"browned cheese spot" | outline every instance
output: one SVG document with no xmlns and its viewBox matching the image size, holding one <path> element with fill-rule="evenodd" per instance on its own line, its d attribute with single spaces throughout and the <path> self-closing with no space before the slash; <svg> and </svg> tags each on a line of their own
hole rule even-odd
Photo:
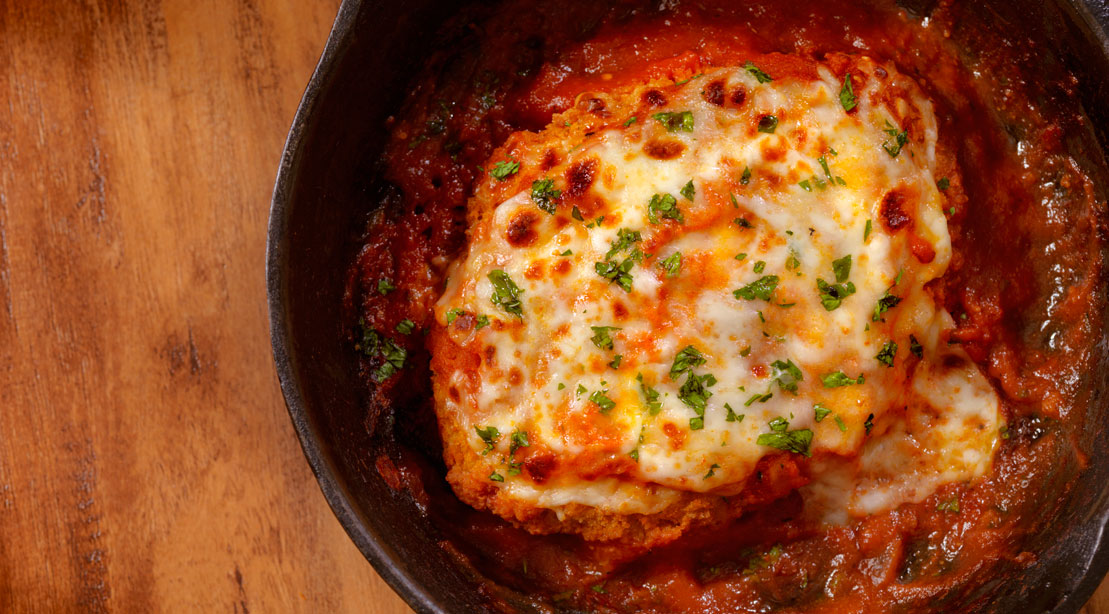
<svg viewBox="0 0 1109 614">
<path fill-rule="evenodd" d="M 608 116 L 605 101 L 599 98 L 591 97 L 583 100 L 578 104 L 581 106 L 587 111 L 599 117 L 603 118 Z"/>
<path fill-rule="evenodd" d="M 686 147 L 683 143 L 672 140 L 651 140 L 644 145 L 643 150 L 649 157 L 659 160 L 669 160 L 675 158 L 683 153 Z"/>
<path fill-rule="evenodd" d="M 630 314 L 627 308 L 621 301 L 616 301 L 613 305 L 613 315 L 616 320 L 623 320 Z"/>
<path fill-rule="evenodd" d="M 883 199 L 880 208 L 880 219 L 889 232 L 895 232 L 904 228 L 911 228 L 913 221 L 907 210 L 907 198 L 903 191 L 899 188 L 895 188 L 887 192 Z"/>
<path fill-rule="evenodd" d="M 567 184 L 568 184 L 566 192 L 569 197 L 578 197 L 585 193 L 592 183 L 596 174 L 598 163 L 594 158 L 588 160 L 576 163 L 570 167 L 566 174 Z"/>
<path fill-rule="evenodd" d="M 746 99 L 747 94 L 746 89 L 742 86 L 738 86 L 732 93 L 730 99 L 732 104 L 736 106 L 742 106 Z"/>
<path fill-rule="evenodd" d="M 538 236 L 535 226 L 539 220 L 539 214 L 530 210 L 522 210 L 516 213 L 509 223 L 506 232 L 506 238 L 510 245 L 517 247 L 525 247 L 531 245 L 537 240 Z"/>
<path fill-rule="evenodd" d="M 650 107 L 661 107 L 666 105 L 668 101 L 665 95 L 660 91 L 656 89 L 651 89 L 644 93 L 642 97 L 644 103 Z"/>
<path fill-rule="evenodd" d="M 663 423 L 662 429 L 663 433 L 668 437 L 671 449 L 674 450 L 680 450 L 684 446 L 685 440 L 685 435 L 684 431 L 674 424 L 670 422 Z"/>
<path fill-rule="evenodd" d="M 516 366 L 510 369 L 508 376 L 508 383 L 513 386 L 518 386 L 522 384 L 524 380 L 523 374 Z"/>
<path fill-rule="evenodd" d="M 491 345 L 484 347 L 484 361 L 487 366 L 491 367 L 495 365 L 496 353 L 496 346 Z"/>
<path fill-rule="evenodd" d="M 548 171 L 556 166 L 559 161 L 558 153 L 553 149 L 548 149 L 544 155 L 541 162 L 541 169 L 544 171 Z"/>
<path fill-rule="evenodd" d="M 523 468 L 526 474 L 537 484 L 542 484 L 546 482 L 557 467 L 557 459 L 552 453 L 545 451 L 531 454 L 523 463 Z"/>
<path fill-rule="evenodd" d="M 717 80 L 708 84 L 702 92 L 702 96 L 705 101 L 716 106 L 723 106 L 725 99 L 725 85 L 723 81 Z"/>
<path fill-rule="evenodd" d="M 566 258 L 562 258 L 555 263 L 552 267 L 552 271 L 556 274 L 560 275 L 564 275 L 570 271 L 571 265 L 570 261 Z"/>
</svg>

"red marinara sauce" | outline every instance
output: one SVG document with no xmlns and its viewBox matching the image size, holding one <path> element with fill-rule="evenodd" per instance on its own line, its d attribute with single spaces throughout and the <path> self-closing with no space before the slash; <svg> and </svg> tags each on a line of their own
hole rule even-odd
<svg viewBox="0 0 1109 614">
<path fill-rule="evenodd" d="M 365 352 L 360 365 L 372 399 L 371 421 L 390 414 L 392 407 L 417 407 L 417 415 L 394 421 L 399 444 L 377 458 L 377 468 L 393 487 L 410 492 L 448 539 L 443 545 L 486 583 L 490 602 L 509 612 L 522 604 L 552 604 L 574 612 L 834 612 L 939 611 L 972 605 L 976 588 L 1003 571 L 1036 562 L 1021 546 L 1023 537 L 1043 527 L 1085 460 L 1072 428 L 1083 421 L 1082 373 L 1101 325 L 1097 313 L 1102 270 L 1098 221 L 1104 215 L 1086 175 L 1064 149 L 1064 127 L 1082 120 L 1064 103 L 1075 84 L 1065 74 L 1046 82 L 1021 71 L 1035 48 L 1005 43 L 974 27 L 973 15 L 960 3 L 944 3 L 924 20 L 887 3 L 839 0 L 598 2 L 566 1 L 503 1 L 462 13 L 450 22 L 392 123 L 361 252 L 350 270 L 347 297 L 354 345 Z M 988 477 L 972 484 L 950 484 L 928 499 L 840 527 L 806 526 L 796 494 L 753 511 L 729 526 L 696 532 L 660 549 L 641 553 L 567 536 L 534 536 L 457 502 L 443 481 L 422 334 L 443 284 L 445 267 L 465 244 L 465 204 L 488 156 L 514 131 L 540 129 L 584 92 L 606 90 L 649 79 L 686 79 L 710 67 L 740 65 L 776 52 L 820 59 L 829 52 L 867 54 L 915 78 L 932 100 L 948 155 L 938 162 L 954 251 L 951 267 L 932 290 L 958 322 L 951 342 L 961 343 L 999 390 L 1010 427 Z M 394 343 L 390 354 L 367 350 L 367 329 Z M 401 369 L 385 364 L 404 353 Z"/>
</svg>

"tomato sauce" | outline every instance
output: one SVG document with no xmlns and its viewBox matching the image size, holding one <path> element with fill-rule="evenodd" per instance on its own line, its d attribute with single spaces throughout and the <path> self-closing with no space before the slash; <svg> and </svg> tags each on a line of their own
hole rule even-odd
<svg viewBox="0 0 1109 614">
<path fill-rule="evenodd" d="M 445 545 L 485 586 L 491 602 L 507 612 L 528 604 L 553 604 L 574 612 L 885 612 L 971 609 L 989 577 L 1036 561 L 1020 544 L 1049 520 L 1083 463 L 1081 386 L 1099 330 L 1101 267 L 1098 223 L 1104 213 L 1084 172 L 1065 150 L 1067 129 L 1082 122 L 1067 101 L 1075 84 L 1067 75 L 1024 75 L 1021 67 L 1034 48 L 1001 40 L 985 28 L 975 29 L 974 15 L 960 3 L 943 3 L 925 19 L 886 3 L 842 0 L 599 2 L 560 1 L 488 3 L 450 21 L 391 124 L 360 252 L 350 270 L 348 296 L 353 342 L 360 341 L 360 327 L 392 332 L 406 318 L 419 330 L 429 325 L 448 262 L 465 245 L 465 203 L 487 157 L 514 131 L 540 129 L 584 92 L 603 91 L 651 78 L 686 79 L 710 67 L 756 62 L 770 72 L 789 72 L 791 56 L 821 59 L 831 51 L 869 55 L 916 79 L 934 103 L 944 150 L 935 176 L 951 178 L 944 195 L 954 251 L 951 267 L 931 290 L 958 322 L 949 342 L 962 345 L 1000 392 L 1009 427 L 990 474 L 976 483 L 947 485 L 927 500 L 838 527 L 809 526 L 800 520 L 801 501 L 796 493 L 752 511 L 730 525 L 694 532 L 665 547 L 642 553 L 562 535 L 534 536 L 457 502 L 444 482 L 421 334 L 392 335 L 407 354 L 403 370 L 377 383 L 382 356 L 362 356 L 360 367 L 373 401 L 370 428 L 394 424 L 399 447 L 376 461 L 389 483 L 412 493 L 447 538 Z M 415 412 L 404 420 L 389 419 L 394 406 Z"/>
</svg>

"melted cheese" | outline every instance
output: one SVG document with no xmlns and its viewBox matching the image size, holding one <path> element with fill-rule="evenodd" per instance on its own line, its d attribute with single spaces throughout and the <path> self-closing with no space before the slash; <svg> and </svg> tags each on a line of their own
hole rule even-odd
<svg viewBox="0 0 1109 614">
<path fill-rule="evenodd" d="M 660 88 L 667 102 L 661 109 L 644 107 L 644 87 L 626 96 L 601 97 L 610 113 L 626 112 L 597 131 L 561 130 L 575 115 L 557 116 L 548 131 L 517 140 L 504 154 L 522 165 L 516 174 L 483 183 L 475 195 L 468 253 L 455 264 L 436 313 L 451 342 L 479 357 L 477 366 L 435 375 L 458 393 L 436 397 L 440 417 L 465 433 L 469 453 L 486 467 L 500 496 L 558 512 L 575 503 L 617 514 L 658 513 L 684 493 L 740 494 L 762 459 L 783 453 L 809 465 L 814 481 L 802 491 L 811 507 L 832 521 L 922 499 L 944 483 L 978 476 L 988 469 L 999 427 L 997 396 L 975 367 L 941 341 L 952 323 L 924 286 L 944 273 L 952 254 L 934 172 L 936 125 L 930 104 L 913 83 L 890 69 L 861 60 L 853 81 L 858 107 L 848 114 L 839 98 L 843 80 L 819 65 L 812 78 L 788 77 L 762 83 L 746 69 L 719 69 L 683 85 Z M 528 448 L 548 450 L 558 462 L 552 475 L 540 481 L 519 472 L 511 433 L 526 433 Z M 812 431 L 804 455 L 757 443 L 777 419 L 788 422 L 787 432 Z M 834 262 L 850 256 L 852 293 L 831 311 L 823 303 L 817 280 L 837 284 Z M 492 271 L 503 271 L 519 289 L 519 317 L 498 304 Z M 553 215 L 537 206 L 532 183 L 549 178 L 560 193 Z M 598 273 L 598 266 L 631 258 L 627 289 Z M 672 196 L 682 221 L 651 215 L 649 202 Z M 681 392 L 693 376 L 709 391 L 702 411 Z M 672 376 L 675 359 L 691 345 L 705 362 Z M 778 277 L 768 300 L 738 291 L 769 276 Z M 612 349 L 594 343 L 595 327 L 611 327 Z M 890 367 L 876 358 L 891 340 L 898 347 Z M 680 252 L 681 270 L 671 277 L 661 263 Z M 838 372 L 858 383 L 830 388 L 824 381 Z M 794 364 L 802 376 L 792 387 L 781 366 Z M 892 294 L 900 302 L 876 316 L 876 305 Z M 652 412 L 646 390 L 657 391 L 660 408 Z M 723 102 L 705 94 L 709 84 L 724 92 Z M 948 356 L 959 360 L 961 368 L 939 369 Z M 908 141 L 896 152 L 899 131 L 908 130 Z M 640 240 L 618 245 L 632 231 Z M 816 407 L 830 411 L 817 423 Z M 917 341 L 924 359 L 911 355 Z M 477 430 L 496 428 L 492 439 Z"/>
</svg>

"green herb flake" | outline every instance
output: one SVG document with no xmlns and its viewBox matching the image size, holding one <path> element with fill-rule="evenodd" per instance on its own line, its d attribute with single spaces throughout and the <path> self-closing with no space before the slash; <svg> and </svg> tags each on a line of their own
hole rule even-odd
<svg viewBox="0 0 1109 614">
<path fill-rule="evenodd" d="M 510 438 L 510 447 L 509 456 L 512 456 L 520 447 L 530 447 L 530 444 L 527 432 L 518 430 L 513 432 Z"/>
<path fill-rule="evenodd" d="M 725 418 L 726 422 L 731 422 L 738 423 L 742 422 L 745 417 L 745 414 L 737 414 L 729 404 L 725 402 L 724 406 L 727 413 Z"/>
<path fill-rule="evenodd" d="M 784 418 L 778 417 L 768 423 L 772 432 L 759 435 L 756 442 L 759 445 L 765 446 L 802 455 L 811 458 L 810 446 L 813 438 L 813 433 L 810 429 L 788 430 L 789 424 Z"/>
<path fill-rule="evenodd" d="M 881 298 L 880 297 L 875 306 L 872 316 L 872 321 L 876 322 L 883 321 L 882 314 L 896 306 L 900 303 L 901 299 L 900 297 L 890 294 L 888 289 Z"/>
<path fill-rule="evenodd" d="M 538 208 L 552 215 L 556 213 L 557 200 L 561 197 L 561 191 L 554 188 L 554 180 L 546 178 L 533 181 L 530 193 L 531 198 Z"/>
<path fill-rule="evenodd" d="M 851 73 L 846 73 L 844 80 L 843 85 L 839 93 L 839 99 L 845 112 L 849 112 L 857 106 L 857 101 L 853 89 L 851 77 Z"/>
<path fill-rule="evenodd" d="M 831 413 L 831 410 L 825 407 L 821 404 L 818 403 L 814 405 L 814 418 L 815 422 L 819 423 Z"/>
<path fill-rule="evenodd" d="M 509 159 L 507 160 L 496 163 L 490 171 L 490 175 L 499 181 L 505 181 L 512 175 L 517 173 L 520 168 L 520 164 L 514 160 Z"/>
<path fill-rule="evenodd" d="M 486 444 L 486 446 L 482 453 L 483 455 L 487 454 L 494 449 L 496 442 L 500 435 L 499 430 L 494 426 L 488 426 L 484 428 L 474 426 L 475 430 L 480 439 Z"/>
<path fill-rule="evenodd" d="M 834 418 L 837 426 L 841 432 L 847 432 L 847 427 L 842 418 L 838 414 Z"/>
<path fill-rule="evenodd" d="M 737 261 L 741 261 L 747 258 L 747 253 L 739 253 L 734 257 Z"/>
<path fill-rule="evenodd" d="M 571 217 L 578 221 L 584 222 L 583 216 L 577 206 L 572 207 Z"/>
<path fill-rule="evenodd" d="M 773 368 L 772 377 L 782 390 L 787 391 L 795 395 L 797 394 L 798 387 L 798 383 L 803 380 L 803 374 L 797 365 L 787 358 L 785 361 L 780 360 L 776 360 L 769 365 Z"/>
<path fill-rule="evenodd" d="M 407 335 L 411 334 L 415 328 L 415 323 L 408 319 L 405 319 L 396 325 L 396 331 L 402 334 Z"/>
<path fill-rule="evenodd" d="M 740 185 L 748 185 L 752 176 L 751 170 L 749 166 L 745 166 L 745 168 L 741 176 L 740 181 Z"/>
<path fill-rule="evenodd" d="M 638 373 L 636 378 L 644 395 L 650 415 L 657 415 L 661 409 L 660 393 L 655 388 L 645 385 L 643 378 L 642 373 Z"/>
<path fill-rule="evenodd" d="M 395 290 L 396 288 L 392 281 L 387 278 L 383 278 L 378 281 L 377 285 L 377 289 L 380 294 L 384 296 Z"/>
<path fill-rule="evenodd" d="M 806 179 L 799 182 L 797 185 L 807 192 L 812 192 L 812 186 L 809 180 Z"/>
<path fill-rule="evenodd" d="M 734 219 L 733 220 L 733 224 L 734 223 L 741 228 L 746 229 L 753 228 L 752 223 L 744 217 L 739 217 Z"/>
<path fill-rule="evenodd" d="M 404 367 L 407 356 L 407 351 L 388 338 L 384 338 L 381 345 L 380 354 L 383 359 L 382 364 L 374 371 L 373 376 L 376 382 L 381 382 L 398 372 Z"/>
<path fill-rule="evenodd" d="M 866 242 L 872 232 L 873 227 L 871 219 L 867 219 L 865 224 L 863 241 Z"/>
<path fill-rule="evenodd" d="M 695 187 L 691 179 L 686 185 L 681 188 L 680 193 L 686 200 L 693 202 L 696 191 Z"/>
<path fill-rule="evenodd" d="M 682 256 L 681 252 L 675 252 L 674 254 L 658 262 L 657 267 L 667 273 L 667 277 L 671 278 L 675 277 L 680 273 L 682 264 Z"/>
<path fill-rule="evenodd" d="M 864 422 L 864 426 L 865 434 L 869 435 L 874 425 L 873 423 L 874 413 L 870 413 Z"/>
<path fill-rule="evenodd" d="M 958 496 L 955 496 L 950 499 L 940 503 L 936 506 L 937 511 L 941 511 L 955 513 L 960 513 L 960 504 Z"/>
<path fill-rule="evenodd" d="M 889 140 L 883 143 L 882 147 L 892 158 L 896 158 L 908 141 L 907 130 L 901 131 L 887 120 L 886 127 L 882 130 L 893 138 L 893 143 L 890 143 Z"/>
<path fill-rule="evenodd" d="M 662 112 L 652 115 L 652 118 L 656 120 L 664 126 L 670 132 L 682 131 L 687 132 L 692 132 L 694 128 L 694 117 L 691 111 L 682 111 L 680 112 Z"/>
<path fill-rule="evenodd" d="M 750 355 L 752 349 L 751 346 L 745 346 L 745 347 L 741 349 L 740 354 L 741 357 L 746 357 Z"/>
<path fill-rule="evenodd" d="M 832 179 L 832 175 L 831 175 L 829 166 L 825 157 L 822 156 L 818 158 L 818 162 L 822 169 L 828 179 Z"/>
<path fill-rule="evenodd" d="M 451 308 L 446 314 L 446 323 L 449 327 L 461 314 L 462 316 L 465 312 L 461 309 L 457 308 Z"/>
<path fill-rule="evenodd" d="M 715 378 L 712 374 L 707 374 L 700 376 L 690 372 L 687 377 L 686 381 L 679 390 L 678 398 L 685 404 L 696 412 L 698 416 L 703 416 L 707 405 L 707 401 L 713 394 L 706 388 L 713 385 L 717 382 Z"/>
<path fill-rule="evenodd" d="M 613 369 L 619 369 L 622 362 L 622 358 L 623 358 L 621 354 L 616 354 L 613 359 L 607 365 Z"/>
<path fill-rule="evenodd" d="M 674 360 L 669 373 L 671 379 L 675 380 L 682 374 L 698 366 L 705 364 L 706 360 L 701 352 L 693 346 L 689 345 L 679 351 Z"/>
<path fill-rule="evenodd" d="M 623 125 L 624 127 L 628 127 L 629 126 L 637 121 L 637 116 L 633 116 L 629 118 L 629 119 L 625 121 Z"/>
<path fill-rule="evenodd" d="M 705 474 L 704 479 L 709 479 L 715 475 L 715 470 L 721 468 L 719 464 L 713 463 L 710 467 L 707 473 Z"/>
<path fill-rule="evenodd" d="M 769 302 L 779 282 L 779 277 L 774 275 L 768 275 L 750 283 L 739 289 L 733 291 L 733 294 L 736 299 L 754 300 L 759 299 Z M 760 268 L 755 272 L 761 272 Z"/>
<path fill-rule="evenodd" d="M 609 332 L 621 330 L 621 327 L 603 326 L 592 326 L 590 327 L 594 334 L 590 339 L 597 348 L 605 350 L 613 350 L 614 344 Z"/>
<path fill-rule="evenodd" d="M 565 389 L 566 388 L 565 384 L 560 382 L 557 386 L 557 390 L 559 390 L 560 391 Z"/>
<path fill-rule="evenodd" d="M 584 393 L 588 392 L 588 389 L 584 387 L 585 386 L 579 383 L 576 389 L 576 394 L 579 396 Z"/>
<path fill-rule="evenodd" d="M 942 191 L 946 191 L 950 185 L 950 181 L 946 176 L 937 181 L 937 188 Z"/>
<path fill-rule="evenodd" d="M 885 343 L 880 351 L 875 357 L 878 362 L 888 367 L 893 367 L 898 348 L 897 344 L 892 340 Z"/>
<path fill-rule="evenodd" d="M 923 347 L 916 338 L 912 335 L 910 335 L 910 352 L 918 358 L 923 358 Z"/>
<path fill-rule="evenodd" d="M 765 270 L 766 262 L 759 260 L 754 263 L 753 268 L 753 272 L 757 274 L 761 274 Z"/>
<path fill-rule="evenodd" d="M 773 78 L 750 61 L 745 63 L 744 69 L 755 77 L 758 83 L 767 83 L 773 81 Z"/>
<path fill-rule="evenodd" d="M 773 115 L 765 115 L 760 118 L 757 130 L 762 133 L 773 134 L 778 126 L 779 121 L 777 116 Z"/>
<path fill-rule="evenodd" d="M 648 204 L 648 218 L 651 224 L 660 224 L 663 219 L 670 219 L 674 220 L 680 224 L 684 223 L 684 216 L 678 207 L 676 198 L 669 194 L 655 194 L 651 198 Z"/>
<path fill-rule="evenodd" d="M 842 283 L 847 281 L 850 275 L 852 264 L 852 255 L 848 255 L 833 261 L 833 272 L 838 283 Z"/>
<path fill-rule="evenodd" d="M 487 315 L 482 314 L 482 315 L 477 316 L 475 323 L 475 330 L 479 330 L 485 327 L 490 325 L 490 321 Z"/>
<path fill-rule="evenodd" d="M 851 378 L 841 371 L 835 371 L 821 376 L 822 381 L 825 388 L 833 388 L 864 383 L 864 378 L 861 374 L 856 380 Z"/>
<path fill-rule="evenodd" d="M 489 477 L 490 480 L 496 482 L 505 482 L 504 477 L 495 471 L 493 471 Z"/>
<path fill-rule="evenodd" d="M 589 401 L 595 404 L 599 407 L 602 414 L 606 414 L 616 407 L 615 402 L 606 395 L 607 390 L 599 390 L 592 393 L 589 397 Z"/>
<path fill-rule="evenodd" d="M 568 249 L 557 255 L 561 257 L 571 256 L 573 254 L 572 250 Z"/>
<path fill-rule="evenodd" d="M 755 394 L 748 399 L 744 404 L 745 407 L 749 407 L 756 402 L 765 403 L 770 400 L 773 396 L 772 392 L 768 392 L 764 394 Z"/>
<path fill-rule="evenodd" d="M 638 231 L 634 231 L 624 228 L 618 229 L 618 238 L 611 244 L 610 249 L 606 254 L 605 259 L 611 259 L 618 254 L 628 249 L 641 240 L 641 233 Z"/>
<path fill-rule="evenodd" d="M 497 269 L 489 272 L 488 277 L 493 286 L 494 291 L 491 297 L 491 302 L 510 314 L 522 318 L 522 304 L 520 298 L 522 291 L 503 270 Z"/>
</svg>

